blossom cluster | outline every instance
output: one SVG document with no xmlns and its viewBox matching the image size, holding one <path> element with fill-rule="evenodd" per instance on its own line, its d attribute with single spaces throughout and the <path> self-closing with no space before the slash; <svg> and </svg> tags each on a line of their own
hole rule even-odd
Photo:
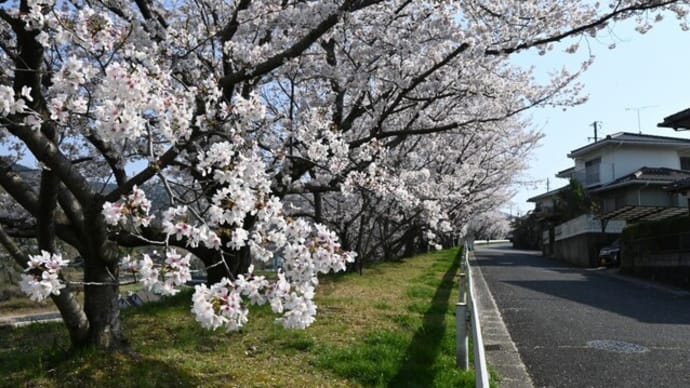
<svg viewBox="0 0 690 388">
<path fill-rule="evenodd" d="M 0 117 L 4 117 L 18 113 L 23 113 L 29 111 L 25 101 L 31 101 L 33 100 L 30 94 L 32 88 L 24 86 L 18 99 L 15 97 L 15 93 L 12 87 L 4 85 L 0 85 Z"/>
<path fill-rule="evenodd" d="M 57 253 L 52 253 L 42 250 L 40 255 L 31 255 L 27 263 L 26 274 L 21 275 L 20 289 L 25 293 L 33 300 L 37 301 L 41 301 L 48 297 L 50 294 L 59 295 L 61 289 L 65 288 L 65 284 L 59 280 L 59 272 L 62 268 L 67 266 L 69 262 L 63 259 L 61 255 Z"/>
<path fill-rule="evenodd" d="M 187 206 L 172 207 L 164 211 L 162 217 L 162 227 L 167 239 L 173 237 L 177 240 L 182 241 L 186 241 L 187 246 L 192 247 L 197 247 L 200 243 L 211 249 L 220 249 L 222 241 L 218 235 L 210 228 L 206 224 L 194 225 L 189 222 L 188 210 Z"/>
<path fill-rule="evenodd" d="M 166 245 L 184 243 L 190 250 L 201 245 L 212 250 L 236 252 L 247 248 L 253 260 L 266 263 L 276 255 L 282 259 L 282 269 L 275 279 L 253 275 L 251 267 L 249 273 L 235 275 L 233 279 L 224 278 L 219 284 L 196 286 L 192 311 L 203 327 L 212 328 L 223 326 L 228 330 L 236 330 L 247 322 L 246 304 L 262 304 L 269 302 L 273 311 L 281 316 L 277 319 L 287 328 L 305 328 L 315 320 L 314 287 L 318 285 L 318 274 L 345 270 L 346 263 L 354 261 L 355 253 L 343 251 L 336 234 L 323 225 L 309 223 L 302 219 L 291 219 L 284 214 L 281 201 L 271 194 L 270 181 L 265 164 L 256 150 L 238 143 L 218 142 L 211 146 L 209 151 L 200 153 L 197 168 L 220 186 L 211 197 L 205 218 L 201 219 L 186 206 L 170 207 L 162 212 L 161 225 Z M 164 257 L 157 254 L 144 254 L 138 259 L 127 257 L 122 260 L 121 268 L 134 273 L 147 289 L 163 294 L 174 294 L 191 276 L 189 268 L 190 253 L 183 257 L 173 249 L 168 249 Z M 148 225 L 152 216 L 148 214 L 151 206 L 143 191 L 135 187 L 132 193 L 115 203 L 105 203 L 102 212 L 108 225 L 122 227 L 135 227 Z M 249 218 L 253 219 L 251 225 L 245 221 Z"/>
<path fill-rule="evenodd" d="M 179 292 L 179 287 L 183 286 L 187 281 L 191 280 L 191 271 L 190 266 L 191 254 L 187 253 L 184 257 L 176 249 L 169 249 L 166 253 L 164 257 L 159 257 L 158 252 L 154 251 L 151 255 L 147 254 L 143 254 L 141 260 L 134 260 L 128 255 L 121 260 L 120 267 L 127 271 L 131 271 L 148 290 L 163 295 L 173 295 Z"/>
<path fill-rule="evenodd" d="M 276 281 L 271 282 L 263 276 L 255 276 L 251 267 L 246 275 L 239 275 L 235 281 L 231 281 L 225 278 L 209 287 L 203 284 L 195 286 L 195 292 L 192 297 L 193 303 L 192 311 L 196 319 L 202 327 L 210 329 L 225 327 L 227 331 L 237 331 L 247 322 L 248 311 L 244 302 L 245 298 L 251 304 L 263 305 L 268 301 L 273 312 L 282 315 L 277 321 L 281 322 L 285 328 L 303 329 L 314 323 L 317 307 L 313 301 L 314 293 L 314 286 L 307 286 L 298 291 L 293 290 L 293 286 L 286 278 L 283 272 L 278 272 Z"/>
<path fill-rule="evenodd" d="M 247 274 L 238 275 L 234 282 L 225 278 L 221 283 L 213 285 L 209 288 L 204 285 L 196 286 L 192 311 L 203 327 L 214 328 L 225 326 L 227 330 L 238 330 L 246 320 L 246 308 L 243 303 L 245 298 L 249 303 L 260 305 L 269 302 L 273 311 L 281 315 L 277 320 L 287 328 L 305 328 L 314 322 L 317 308 L 313 301 L 314 289 L 318 284 L 318 274 L 344 270 L 346 263 L 354 261 L 355 253 L 342 251 L 334 233 L 321 225 L 312 225 L 300 220 L 285 224 L 283 241 L 292 241 L 275 250 L 283 259 L 283 267 L 274 279 L 253 275 L 251 267 Z M 274 230 L 274 234 L 282 232 Z"/>
<path fill-rule="evenodd" d="M 276 255 L 282 259 L 283 266 L 276 279 L 270 279 L 250 273 L 237 275 L 233 280 L 226 279 L 212 287 L 197 286 L 195 291 L 193 312 L 204 327 L 215 328 L 223 325 L 228 330 L 235 330 L 242 326 L 247 318 L 244 303 L 262 304 L 268 301 L 274 312 L 282 315 L 278 320 L 287 328 L 305 328 L 313 322 L 317 309 L 313 301 L 314 288 L 318 283 L 318 274 L 345 270 L 346 263 L 354 261 L 355 253 L 342 251 L 337 235 L 323 225 L 309 223 L 301 219 L 290 219 L 284 214 L 281 201 L 270 193 L 270 184 L 264 163 L 256 152 L 246 155 L 236 143 L 220 142 L 213 145 L 209 152 L 200 154 L 198 166 L 215 181 L 224 184 L 211 198 L 208 221 L 211 227 L 225 231 L 226 238 L 223 247 L 235 251 L 248 248 L 253 260 L 266 263 Z M 166 228 L 168 235 L 174 235 L 178 238 L 187 237 L 187 231 L 196 228 L 188 224 L 168 222 Z M 246 224 L 245 220 L 251 216 L 255 221 L 250 225 Z M 184 209 L 180 208 L 175 214 L 182 217 Z"/>
<path fill-rule="evenodd" d="M 248 310 L 242 306 L 241 293 L 227 278 L 223 278 L 220 282 L 213 284 L 210 288 L 203 284 L 195 286 L 195 292 L 192 298 L 193 304 L 192 311 L 196 319 L 202 327 L 209 329 L 215 329 L 222 326 L 226 327 L 228 331 L 238 330 L 248 321 L 247 316 Z"/>
<path fill-rule="evenodd" d="M 108 202 L 104 203 L 102 211 L 106 224 L 115 226 L 122 222 L 130 220 L 135 227 L 143 226 L 147 228 L 154 216 L 149 214 L 151 209 L 151 202 L 148 200 L 144 191 L 136 186 L 134 186 L 131 194 L 125 196 L 119 201 L 114 203 Z"/>
</svg>

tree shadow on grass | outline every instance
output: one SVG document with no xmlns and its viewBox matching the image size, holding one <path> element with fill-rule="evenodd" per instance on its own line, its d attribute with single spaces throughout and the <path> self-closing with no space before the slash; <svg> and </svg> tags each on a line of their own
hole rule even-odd
<svg viewBox="0 0 690 388">
<path fill-rule="evenodd" d="M 104 387 L 168 387 L 197 386 L 203 383 L 197 377 L 190 375 L 173 363 L 135 354 L 130 352 L 105 352 L 92 349 L 70 350 L 68 335 L 62 323 L 45 323 L 20 327 L 0 326 L 0 387 L 31 386 L 54 386 L 77 387 L 97 386 Z"/>
<path fill-rule="evenodd" d="M 443 276 L 442 280 L 433 297 L 431 307 L 424 313 L 422 326 L 416 331 L 411 342 L 406 351 L 405 360 L 395 376 L 390 381 L 389 386 L 401 387 L 420 386 L 429 386 L 434 379 L 436 372 L 432 367 L 442 347 L 442 341 L 446 331 L 445 317 L 449 309 L 449 299 L 455 283 L 454 278 L 458 270 L 460 261 L 456 258 Z"/>
</svg>

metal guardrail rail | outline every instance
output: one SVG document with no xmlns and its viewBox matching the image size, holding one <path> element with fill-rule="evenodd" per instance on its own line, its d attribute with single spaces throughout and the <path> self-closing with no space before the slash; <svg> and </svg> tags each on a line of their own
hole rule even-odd
<svg viewBox="0 0 690 388">
<path fill-rule="evenodd" d="M 475 386 L 479 388 L 489 388 L 488 370 L 486 362 L 485 351 L 481 330 L 479 312 L 474 292 L 474 288 L 469 260 L 469 254 L 468 243 L 462 249 L 462 255 L 460 267 L 459 286 L 459 299 L 456 305 L 456 363 L 459 368 L 466 370 L 469 368 L 468 339 L 468 332 L 471 331 L 474 353 L 474 365 L 476 382 Z"/>
</svg>

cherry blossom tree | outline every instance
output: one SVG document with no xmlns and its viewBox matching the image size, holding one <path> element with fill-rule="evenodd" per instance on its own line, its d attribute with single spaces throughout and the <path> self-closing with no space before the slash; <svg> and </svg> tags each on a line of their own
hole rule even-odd
<svg viewBox="0 0 690 388">
<path fill-rule="evenodd" d="M 268 303 L 286 328 L 304 328 L 314 321 L 317 309 L 313 301 L 319 273 L 342 270 L 356 257 L 353 248 L 369 254 L 398 254 L 410 237 L 421 233 L 426 243 L 437 243 L 437 236 L 460 228 L 474 215 L 500 202 L 539 136 L 529 131 L 519 113 L 544 104 L 576 104 L 581 98 L 574 80 L 581 69 L 556 73 L 549 84 L 537 84 L 527 70 L 514 67 L 508 60 L 511 53 L 532 48 L 548 51 L 556 41 L 584 34 L 594 34 L 616 19 L 636 17 L 642 33 L 666 12 L 686 21 L 687 1 L 614 0 L 593 4 L 588 1 L 495 1 L 337 0 L 301 2 L 263 0 L 211 1 L 106 1 L 2 0 L 0 4 L 0 139 L 6 147 L 0 163 L 0 182 L 7 205 L 0 221 L 0 244 L 26 269 L 21 286 L 33 299 L 51 298 L 60 309 L 74 346 L 91 345 L 114 349 L 124 345 L 117 304 L 121 274 L 133 271 L 148 289 L 171 295 L 189 279 L 191 254 L 206 264 L 209 283 L 195 287 L 192 312 L 203 328 L 237 330 L 248 321 L 247 305 Z M 59 242 L 73 247 L 84 260 L 84 280 L 67 282 L 59 273 L 68 261 L 57 248 Z M 252 265 L 281 257 L 283 268 L 274 278 L 255 274 Z M 33 178 L 19 172 L 19 160 L 33 159 L 41 170 Z M 28 252 L 15 243 L 15 237 L 35 237 L 38 251 Z M 79 305 L 70 290 L 75 286 L 84 286 L 84 307 Z M 151 248 L 136 257 L 124 255 L 122 248 Z M 154 191 L 166 193 L 150 200 Z"/>
</svg>

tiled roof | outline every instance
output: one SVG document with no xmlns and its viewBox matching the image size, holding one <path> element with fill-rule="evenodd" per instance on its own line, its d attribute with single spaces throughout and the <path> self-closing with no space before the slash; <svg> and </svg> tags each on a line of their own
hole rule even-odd
<svg viewBox="0 0 690 388">
<path fill-rule="evenodd" d="M 596 189 L 596 191 L 605 191 L 617 187 L 641 183 L 647 183 L 665 185 L 670 185 L 679 180 L 690 179 L 690 171 L 673 169 L 662 167 L 642 167 L 636 171 L 621 177 Z"/>
<path fill-rule="evenodd" d="M 690 177 L 686 177 L 688 178 L 679 179 L 666 186 L 665 189 L 672 192 L 685 192 L 690 191 Z"/>
</svg>

